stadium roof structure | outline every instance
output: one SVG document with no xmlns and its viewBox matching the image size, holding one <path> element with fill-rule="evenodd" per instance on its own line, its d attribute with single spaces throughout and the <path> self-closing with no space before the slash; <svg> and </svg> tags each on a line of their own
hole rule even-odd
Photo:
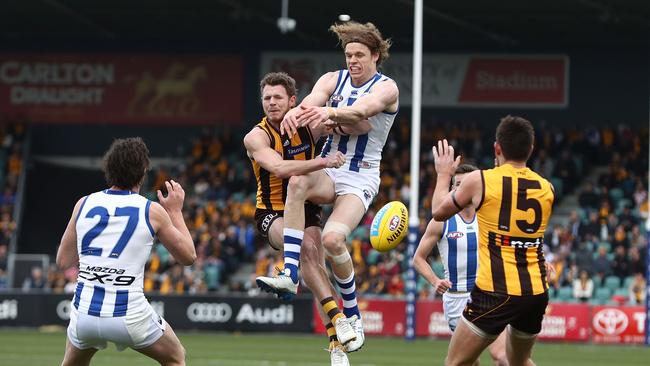
<svg viewBox="0 0 650 366">
<path fill-rule="evenodd" d="M 282 35 L 277 25 L 282 0 L 92 0 L 5 0 L 0 11 L 0 45 L 16 48 L 32 45 L 59 47 L 63 45 L 105 45 L 113 47 L 127 45 L 203 45 L 210 49 L 241 49 L 243 44 L 258 49 L 278 48 L 297 49 L 313 49 L 337 43 L 326 29 L 342 14 L 349 14 L 353 20 L 375 22 L 386 36 L 392 37 L 397 48 L 403 51 L 412 49 L 412 34 L 413 0 L 328 0 L 324 1 L 290 0 L 288 15 L 297 21 L 296 30 Z M 424 50 L 431 51 L 437 49 L 489 48 L 494 49 L 587 47 L 650 46 L 650 2 L 646 0 L 543 0 L 532 1 L 510 0 L 491 1 L 475 0 L 452 1 L 446 0 L 426 0 L 424 7 Z"/>
</svg>

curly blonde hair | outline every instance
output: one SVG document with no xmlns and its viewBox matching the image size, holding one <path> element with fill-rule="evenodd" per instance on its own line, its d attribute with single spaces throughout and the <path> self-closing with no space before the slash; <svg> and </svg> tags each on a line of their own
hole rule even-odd
<svg viewBox="0 0 650 366">
<path fill-rule="evenodd" d="M 390 56 L 388 51 L 391 46 L 391 39 L 386 39 L 384 40 L 378 28 L 373 23 L 369 22 L 363 24 L 356 22 L 345 22 L 347 23 L 335 24 L 328 29 L 332 32 L 336 34 L 344 51 L 347 44 L 354 42 L 363 44 L 367 46 L 373 54 L 378 53 L 379 57 L 377 61 L 377 67 Z"/>
</svg>

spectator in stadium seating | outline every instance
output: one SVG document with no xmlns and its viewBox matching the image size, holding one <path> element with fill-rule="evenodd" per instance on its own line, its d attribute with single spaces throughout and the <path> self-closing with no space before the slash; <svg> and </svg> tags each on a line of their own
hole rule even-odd
<svg viewBox="0 0 650 366">
<path fill-rule="evenodd" d="M 586 302 L 592 297 L 594 288 L 594 284 L 587 271 L 581 269 L 580 273 L 579 278 L 573 281 L 573 297 L 578 300 L 582 302 Z"/>
<path fill-rule="evenodd" d="M 598 251 L 598 255 L 594 261 L 593 265 L 597 283 L 600 287 L 602 285 L 605 277 L 611 274 L 611 264 L 607 256 L 607 248 L 604 246 L 599 246 Z"/>
<path fill-rule="evenodd" d="M 633 275 L 640 273 L 645 277 L 646 273 L 646 266 L 644 256 L 641 256 L 640 253 L 639 248 L 635 246 L 632 246 L 628 253 L 629 260 L 628 265 L 629 269 L 629 273 Z"/>
<path fill-rule="evenodd" d="M 599 237 L 600 233 L 600 228 L 601 226 L 598 212 L 596 211 L 590 211 L 589 216 L 588 223 L 585 225 L 583 235 L 584 233 L 584 237 L 586 237 L 590 235 L 594 237 Z"/>
<path fill-rule="evenodd" d="M 582 270 L 587 271 L 590 276 L 594 274 L 594 265 L 593 252 L 591 248 L 594 247 L 594 244 L 588 241 L 580 241 L 575 252 L 575 263 L 578 269 L 582 271 Z"/>
<path fill-rule="evenodd" d="M 571 237 L 574 242 L 582 239 L 585 229 L 576 210 L 572 210 L 570 214 L 568 223 L 567 224 L 567 230 Z"/>
<path fill-rule="evenodd" d="M 629 300 L 630 304 L 638 305 L 645 304 L 645 299 L 647 295 L 646 290 L 646 282 L 644 276 L 640 273 L 634 274 L 634 280 L 632 281 L 628 290 L 629 296 Z"/>
<path fill-rule="evenodd" d="M 618 218 L 619 222 L 623 227 L 625 231 L 630 231 L 638 222 L 637 218 L 631 213 L 631 209 L 629 205 L 625 205 L 622 212 L 618 215 Z"/>
<path fill-rule="evenodd" d="M 581 207 L 593 210 L 596 210 L 600 205 L 600 199 L 594 191 L 593 183 L 588 180 L 585 184 L 583 189 L 579 196 L 578 200 Z"/>
<path fill-rule="evenodd" d="M 36 290 L 48 290 L 47 284 L 47 280 L 43 274 L 43 269 L 37 266 L 31 267 L 30 275 L 23 280 L 22 289 L 25 292 Z"/>
<path fill-rule="evenodd" d="M 612 274 L 618 277 L 622 280 L 630 274 L 629 265 L 626 255 L 626 251 L 624 246 L 620 245 L 615 247 L 615 251 L 614 258 L 612 262 Z"/>
<path fill-rule="evenodd" d="M 625 249 L 629 248 L 629 241 L 627 235 L 627 231 L 623 225 L 618 225 L 615 229 L 611 241 L 612 246 L 615 248 L 622 247 Z"/>
</svg>

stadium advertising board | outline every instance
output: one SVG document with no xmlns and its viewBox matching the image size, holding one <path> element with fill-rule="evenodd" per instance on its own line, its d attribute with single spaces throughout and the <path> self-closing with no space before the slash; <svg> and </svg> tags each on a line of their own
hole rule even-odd
<svg viewBox="0 0 650 366">
<path fill-rule="evenodd" d="M 358 298 L 358 304 L 363 320 L 364 331 L 366 335 L 382 335 L 403 336 L 405 333 L 405 326 L 406 322 L 405 311 L 406 302 L 401 300 L 389 300 L 367 299 Z M 318 308 L 312 306 L 314 317 L 314 332 L 319 333 L 326 333 L 325 327 L 320 320 Z"/>
<path fill-rule="evenodd" d="M 84 123 L 188 123 L 241 122 L 243 118 L 243 60 L 238 56 L 172 56 L 133 55 L 27 54 L 0 54 L 0 117 L 8 119 L 25 119 L 39 122 Z"/>
<path fill-rule="evenodd" d="M 276 299 L 270 298 L 225 297 L 221 296 L 162 296 L 148 295 L 147 297 L 155 311 L 166 319 L 176 329 L 193 329 L 239 331 L 263 331 L 312 332 L 311 298 L 297 298 L 290 303 L 283 303 Z M 64 294 L 1 294 L 0 299 L 0 326 L 16 326 L 67 325 L 70 317 L 72 295 Z"/>
<path fill-rule="evenodd" d="M 528 108 L 563 108 L 568 106 L 569 78 L 569 58 L 564 55 L 514 55 L 424 54 L 423 59 L 422 74 L 422 107 L 505 107 Z M 260 70 L 261 75 L 271 71 L 285 71 L 296 79 L 300 98 L 304 97 L 311 89 L 319 76 L 326 72 L 344 68 L 345 61 L 342 53 L 322 52 L 267 52 L 262 55 Z M 412 63 L 410 54 L 392 54 L 381 68 L 382 72 L 394 79 L 398 83 L 400 91 L 400 103 L 404 106 L 409 106 L 411 102 L 412 80 Z"/>
<path fill-rule="evenodd" d="M 644 307 L 640 306 L 630 307 L 600 306 L 596 306 L 592 308 L 592 338 L 595 343 L 632 344 L 643 344 L 645 340 L 645 326 L 646 316 Z"/>
<path fill-rule="evenodd" d="M 545 340 L 580 341 L 585 342 L 589 340 L 590 332 L 590 307 L 586 304 L 564 304 L 551 302 L 547 307 L 545 315 L 542 324 L 542 329 L 539 338 Z"/>
</svg>

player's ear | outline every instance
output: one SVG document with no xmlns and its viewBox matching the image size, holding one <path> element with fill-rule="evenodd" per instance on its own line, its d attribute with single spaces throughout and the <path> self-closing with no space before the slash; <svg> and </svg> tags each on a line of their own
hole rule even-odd
<svg viewBox="0 0 650 366">
<path fill-rule="evenodd" d="M 373 53 L 371 53 L 372 60 L 373 60 L 376 64 L 379 58 L 379 53 L 377 52 Z"/>
<path fill-rule="evenodd" d="M 291 108 L 295 107 L 296 99 L 297 99 L 295 95 L 289 98 L 289 105 Z"/>
</svg>

